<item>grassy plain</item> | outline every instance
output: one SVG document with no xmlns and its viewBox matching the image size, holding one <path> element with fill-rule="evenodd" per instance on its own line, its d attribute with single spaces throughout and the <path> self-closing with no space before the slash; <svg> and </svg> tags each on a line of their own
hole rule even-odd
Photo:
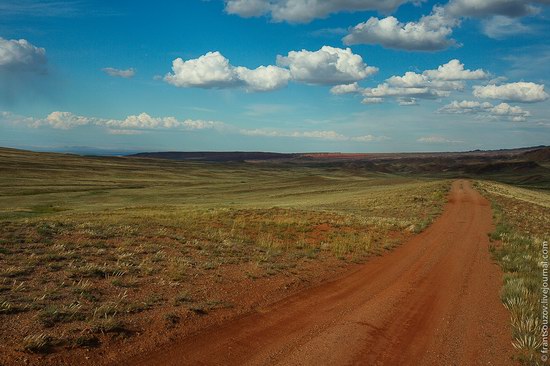
<svg viewBox="0 0 550 366">
<path fill-rule="evenodd" d="M 267 163 L 225 163 L 183 162 L 128 158 L 95 158 L 0 149 L 0 356 L 0 363 L 27 359 L 44 361 L 40 353 L 78 352 L 90 348 L 122 347 L 160 327 L 180 331 L 199 318 L 205 318 L 217 312 L 237 312 L 256 288 L 269 292 L 277 286 L 289 286 L 288 278 L 298 281 L 308 281 L 322 270 L 365 260 L 368 256 L 380 254 L 427 226 L 443 207 L 449 184 L 447 180 L 422 179 L 372 172 L 366 169 Z M 266 294 L 254 295 L 258 299 L 270 296 Z"/>
<path fill-rule="evenodd" d="M 543 295 L 542 291 L 543 283 L 543 243 L 549 239 L 550 205 L 550 195 L 548 191 L 525 189 L 495 182 L 481 181 L 477 185 L 492 202 L 496 225 L 496 229 L 490 236 L 496 242 L 492 247 L 493 254 L 502 267 L 505 274 L 501 296 L 504 306 L 510 311 L 513 334 L 513 345 L 518 351 L 518 358 L 524 365 L 544 365 L 541 359 L 542 341 L 542 333 Z"/>
</svg>

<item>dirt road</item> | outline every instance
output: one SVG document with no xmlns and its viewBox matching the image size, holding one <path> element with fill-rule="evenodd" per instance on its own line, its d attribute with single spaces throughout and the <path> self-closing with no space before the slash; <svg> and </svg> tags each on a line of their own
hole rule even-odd
<svg viewBox="0 0 550 366">
<path fill-rule="evenodd" d="M 340 278 L 289 297 L 270 306 L 172 344 L 165 348 L 129 361 L 131 365 L 428 365 L 512 365 L 508 314 L 498 299 L 502 278 L 498 268 L 490 259 L 487 234 L 492 228 L 492 216 L 489 203 L 476 192 L 466 180 L 453 183 L 449 201 L 443 214 L 430 228 L 390 253 L 372 259 L 359 269 Z"/>
</svg>

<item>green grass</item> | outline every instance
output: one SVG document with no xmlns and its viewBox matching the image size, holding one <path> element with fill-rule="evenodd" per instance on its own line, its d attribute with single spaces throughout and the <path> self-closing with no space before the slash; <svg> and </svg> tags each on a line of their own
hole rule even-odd
<svg viewBox="0 0 550 366">
<path fill-rule="evenodd" d="M 158 318 L 170 326 L 185 326 L 185 316 L 203 316 L 235 306 L 224 287 L 228 281 L 237 281 L 245 289 L 250 282 L 266 280 L 275 276 L 307 276 L 304 267 L 336 258 L 345 264 L 359 262 L 392 248 L 413 233 L 421 231 L 441 212 L 449 185 L 447 180 L 420 179 L 370 172 L 364 169 L 337 169 L 319 166 L 267 164 L 178 162 L 120 158 L 88 158 L 57 154 L 42 154 L 0 149 L 0 322 L 13 322 L 24 318 L 24 324 L 0 335 L 6 347 L 35 350 L 56 348 L 44 338 L 32 338 L 47 331 L 49 338 L 70 347 L 101 346 L 113 336 L 129 336 L 135 333 L 129 328 L 144 327 Z M 165 313 L 166 317 L 154 317 L 155 312 Z"/>
</svg>

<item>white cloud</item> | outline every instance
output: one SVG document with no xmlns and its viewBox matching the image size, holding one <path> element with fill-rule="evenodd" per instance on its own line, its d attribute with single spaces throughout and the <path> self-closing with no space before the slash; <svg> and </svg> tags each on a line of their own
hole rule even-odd
<svg viewBox="0 0 550 366">
<path fill-rule="evenodd" d="M 429 70 L 421 74 L 411 72 L 407 72 L 402 76 L 393 76 L 387 79 L 387 83 L 394 87 L 405 88 L 428 88 L 441 91 L 463 90 L 465 86 L 463 80 L 453 80 L 449 81 L 430 78 L 427 73 L 433 70 Z"/>
<path fill-rule="evenodd" d="M 124 69 L 118 69 L 110 67 L 107 67 L 102 69 L 103 73 L 104 72 L 110 76 L 115 77 L 127 78 L 131 78 L 135 76 L 136 72 L 134 68 Z"/>
<path fill-rule="evenodd" d="M 355 82 L 351 84 L 345 84 L 337 85 L 331 88 L 330 92 L 335 95 L 352 94 L 360 93 L 363 89 L 357 84 L 359 83 Z"/>
<path fill-rule="evenodd" d="M 328 46 L 323 46 L 320 50 L 311 52 L 306 50 L 289 52 L 287 56 L 277 56 L 277 65 L 284 67 L 288 67 L 292 76 L 293 80 L 310 84 L 340 84 L 351 83 L 365 78 L 377 72 L 378 68 L 370 66 L 364 63 L 361 56 L 353 53 L 350 48 L 344 49 L 336 48 Z"/>
<path fill-rule="evenodd" d="M 342 39 L 346 45 L 367 44 L 379 44 L 387 48 L 422 51 L 432 51 L 445 49 L 456 44 L 455 40 L 447 38 L 453 33 L 453 27 L 457 25 L 458 21 L 454 18 L 446 16 L 442 7 L 435 7 L 431 15 L 424 16 L 417 22 L 411 22 L 403 23 L 392 16 L 380 19 L 372 17 L 366 22 L 357 25 L 351 29 L 349 34 Z"/>
<path fill-rule="evenodd" d="M 479 17 L 484 17 L 494 15 L 501 15 L 509 17 L 523 17 L 523 16 L 535 14 L 540 10 L 532 4 L 543 3 L 549 4 L 547 0 L 532 1 L 528 0 L 451 0 L 446 6 L 446 11 L 450 14 L 454 16 Z"/>
<path fill-rule="evenodd" d="M 383 98 L 379 97 L 366 97 L 360 102 L 363 104 L 369 105 L 370 104 L 379 104 L 383 102 L 384 100 Z"/>
<path fill-rule="evenodd" d="M 124 129 L 184 129 L 190 130 L 203 129 L 210 129 L 220 127 L 224 124 L 220 122 L 199 120 L 192 120 L 188 119 L 184 120 L 179 120 L 174 117 L 153 117 L 146 113 L 142 113 L 138 115 L 131 115 L 122 120 L 110 119 L 112 120 L 106 120 L 100 119 L 96 120 L 96 124 L 103 125 L 113 128 Z"/>
<path fill-rule="evenodd" d="M 34 126 L 35 119 L 31 117 L 27 117 L 13 114 L 13 113 L 5 111 L 1 111 L 3 112 L 0 112 L 0 119 L 1 121 L 10 123 L 23 125 Z"/>
<path fill-rule="evenodd" d="M 374 10 L 386 13 L 391 12 L 404 3 L 411 2 L 411 0 L 226 0 L 226 11 L 230 14 L 235 14 L 244 17 L 255 17 L 269 14 L 274 21 L 279 22 L 285 21 L 293 23 L 304 23 L 319 18 L 324 18 L 333 13 L 345 11 L 363 11 Z"/>
<path fill-rule="evenodd" d="M 437 51 L 456 45 L 456 41 L 451 37 L 454 28 L 458 26 L 464 17 L 472 17 L 483 18 L 482 25 L 483 33 L 490 37 L 498 39 L 513 35 L 530 32 L 531 28 L 521 23 L 517 18 L 538 13 L 540 9 L 536 4 L 550 4 L 549 0 L 451 0 L 444 6 L 435 5 L 431 14 L 421 17 L 418 21 L 400 22 L 397 18 L 390 16 L 383 18 L 372 17 L 365 22 L 357 24 L 343 39 L 345 45 L 366 44 L 378 44 L 386 48 L 414 51 Z"/>
<path fill-rule="evenodd" d="M 460 102 L 454 101 L 449 104 L 444 106 L 438 110 L 439 113 L 454 114 L 474 114 L 491 119 L 499 119 L 506 118 L 511 121 L 518 122 L 524 121 L 531 116 L 531 113 L 518 106 L 512 106 L 506 103 L 501 103 L 495 106 L 488 102 L 470 101 L 464 100 Z"/>
<path fill-rule="evenodd" d="M 167 82 L 178 87 L 222 88 L 243 86 L 249 91 L 269 91 L 281 88 L 287 85 L 290 78 L 290 74 L 288 70 L 275 66 L 261 66 L 253 70 L 243 67 L 235 67 L 231 65 L 228 59 L 224 57 L 221 53 L 217 52 L 210 52 L 198 58 L 185 61 L 180 58 L 174 59 L 172 68 L 173 72 L 166 75 L 163 79 Z"/>
<path fill-rule="evenodd" d="M 107 132 L 112 135 L 140 135 L 144 133 L 144 131 L 140 130 L 133 130 L 115 129 L 108 129 Z"/>
<path fill-rule="evenodd" d="M 279 89 L 285 87 L 288 83 L 291 77 L 288 70 L 275 66 L 270 65 L 268 66 L 261 66 L 253 70 L 248 69 L 244 67 L 237 67 L 235 70 L 237 77 L 245 83 L 247 89 L 251 91 L 269 91 Z"/>
<path fill-rule="evenodd" d="M 197 120 L 187 119 L 182 122 L 181 121 L 181 126 L 185 127 L 187 129 L 192 130 L 215 129 L 219 129 L 224 127 L 224 123 L 215 121 Z"/>
<path fill-rule="evenodd" d="M 428 136 L 417 138 L 417 142 L 429 144 L 455 144 L 464 143 L 461 141 L 451 140 L 442 136 L 432 135 L 433 136 Z"/>
<path fill-rule="evenodd" d="M 198 58 L 185 61 L 180 58 L 174 59 L 172 67 L 173 72 L 165 75 L 164 80 L 169 83 L 178 87 L 222 88 L 233 87 L 243 87 L 248 91 L 271 91 L 285 87 L 290 80 L 312 84 L 335 84 L 352 82 L 363 79 L 379 70 L 377 68 L 366 65 L 360 56 L 352 53 L 350 49 L 342 49 L 325 46 L 317 51 L 292 51 L 286 56 L 277 56 L 277 66 L 271 65 L 250 69 L 241 66 L 235 67 L 219 52 L 210 52 Z"/>
<path fill-rule="evenodd" d="M 287 131 L 267 129 L 243 129 L 239 131 L 243 135 L 250 136 L 273 137 L 300 138 L 334 141 L 343 141 L 366 142 L 376 142 L 388 140 L 390 139 L 385 136 L 377 136 L 369 135 L 350 137 L 331 130 L 301 131 Z"/>
<path fill-rule="evenodd" d="M 436 99 L 442 97 L 446 97 L 450 95 L 450 92 L 442 90 L 434 89 L 427 87 L 393 87 L 387 83 L 383 83 L 374 88 L 364 88 L 363 95 L 368 98 L 400 97 L 418 98 L 427 99 Z"/>
<path fill-rule="evenodd" d="M 464 65 L 458 59 L 453 59 L 446 64 L 439 66 L 437 70 L 426 70 L 423 74 L 433 80 L 455 81 L 464 80 L 476 80 L 485 79 L 490 75 L 481 69 L 478 69 L 473 71 L 464 69 Z"/>
<path fill-rule="evenodd" d="M 491 103 L 485 102 L 482 103 L 477 101 L 470 101 L 464 100 L 459 102 L 455 100 L 449 104 L 444 106 L 438 110 L 440 113 L 459 114 L 470 114 L 477 113 L 491 109 L 493 106 Z"/>
<path fill-rule="evenodd" d="M 379 142 L 383 141 L 390 140 L 390 138 L 386 136 L 379 136 L 369 135 L 365 135 L 363 136 L 351 137 L 350 140 L 356 142 Z"/>
<path fill-rule="evenodd" d="M 537 84 L 530 82 L 517 82 L 513 83 L 498 85 L 474 86 L 473 95 L 479 98 L 491 99 L 495 99 L 518 102 L 540 102 L 548 99 L 548 94 L 545 92 L 543 84 Z"/>
<path fill-rule="evenodd" d="M 521 107 L 517 106 L 512 106 L 506 103 L 502 103 L 497 105 L 490 110 L 490 113 L 495 116 L 507 117 L 514 122 L 518 122 L 525 121 L 527 117 L 531 117 L 531 113 L 522 109 Z"/>
<path fill-rule="evenodd" d="M 349 138 L 345 136 L 334 131 L 284 131 L 264 129 L 244 129 L 239 132 L 244 135 L 251 136 L 276 137 L 306 138 L 325 140 L 342 141 L 348 140 Z"/>
<path fill-rule="evenodd" d="M 122 134 L 122 131 L 162 129 L 198 130 L 207 129 L 221 129 L 225 126 L 222 122 L 186 119 L 187 120 L 179 120 L 174 117 L 153 117 L 146 113 L 142 113 L 138 115 L 131 115 L 123 119 L 109 119 L 76 115 L 70 112 L 54 111 L 45 118 L 24 117 L 15 115 L 5 111 L 1 116 L 7 121 L 18 124 L 24 124 L 36 128 L 46 126 L 53 128 L 66 130 L 82 126 L 97 126 L 106 127 L 115 133 Z M 132 134 L 130 131 L 124 134 Z"/>
<path fill-rule="evenodd" d="M 94 120 L 87 117 L 79 116 L 73 114 L 69 112 L 64 112 L 56 111 L 49 114 L 45 119 L 36 121 L 36 126 L 44 125 L 48 125 L 56 129 L 69 129 L 80 126 L 86 125 L 92 123 Z"/>
<path fill-rule="evenodd" d="M 400 105 L 405 106 L 418 105 L 418 99 L 436 99 L 450 96 L 452 92 L 464 90 L 467 81 L 487 78 L 490 75 L 482 69 L 473 70 L 465 69 L 464 65 L 458 60 L 454 59 L 436 69 L 427 70 L 422 73 L 418 73 L 410 71 L 401 76 L 395 75 L 387 78 L 385 82 L 370 88 L 364 88 L 355 83 L 334 86 L 330 91 L 334 94 L 346 94 L 359 93 L 364 96 L 363 104 L 369 104 L 380 103 L 387 97 L 395 98 Z"/>
<path fill-rule="evenodd" d="M 164 80 L 169 83 L 178 87 L 197 87 L 208 88 L 223 87 L 233 85 L 238 82 L 233 68 L 228 61 L 221 53 L 217 52 L 210 52 L 195 59 L 185 61 L 180 58 L 175 59 L 172 64 L 172 69 L 173 73 L 169 73 L 165 75 Z"/>
<path fill-rule="evenodd" d="M 45 49 L 35 46 L 24 39 L 16 40 L 7 40 L 0 37 L 0 70 L 17 71 L 27 71 L 40 73 L 44 73 L 46 70 L 46 65 L 47 61 Z"/>
</svg>

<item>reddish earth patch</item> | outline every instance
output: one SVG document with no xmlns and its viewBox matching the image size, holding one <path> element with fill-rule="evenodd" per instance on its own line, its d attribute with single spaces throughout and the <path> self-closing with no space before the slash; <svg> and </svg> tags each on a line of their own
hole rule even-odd
<svg viewBox="0 0 550 366">
<path fill-rule="evenodd" d="M 391 253 L 374 259 L 337 279 L 294 294 L 268 306 L 260 307 L 249 313 L 214 325 L 185 337 L 176 339 L 155 350 L 132 357 L 123 353 L 118 354 L 115 364 L 144 365 L 368 365 L 512 365 L 508 314 L 498 299 L 502 273 L 489 257 L 487 233 L 492 230 L 492 218 L 490 206 L 466 181 L 458 181 L 453 184 L 450 201 L 441 217 L 428 229 Z"/>
</svg>

